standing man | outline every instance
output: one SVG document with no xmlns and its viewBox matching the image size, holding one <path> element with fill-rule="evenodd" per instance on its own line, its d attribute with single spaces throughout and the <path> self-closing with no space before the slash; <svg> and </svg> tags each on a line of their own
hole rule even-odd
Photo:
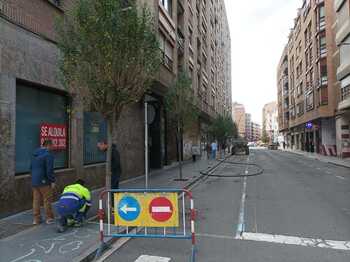
<svg viewBox="0 0 350 262">
<path fill-rule="evenodd" d="M 45 140 L 40 148 L 37 149 L 33 154 L 31 161 L 30 171 L 32 180 L 33 202 L 33 218 L 34 216 L 33 224 L 37 225 L 41 223 L 41 218 L 40 211 L 41 201 L 43 201 L 45 211 L 46 215 L 46 223 L 51 225 L 54 221 L 54 216 L 51 205 L 53 196 L 52 191 L 55 187 L 54 164 L 54 155 L 50 152 L 52 148 L 52 140 Z"/>
<path fill-rule="evenodd" d="M 111 157 L 111 171 L 112 175 L 111 176 L 111 189 L 119 189 L 119 183 L 122 170 L 121 167 L 120 154 L 115 144 L 112 144 Z M 101 151 L 106 152 L 108 147 L 106 141 L 105 141 L 97 143 L 97 146 Z"/>
<path fill-rule="evenodd" d="M 217 145 L 217 144 L 214 140 L 211 144 L 211 147 L 212 159 L 216 160 L 214 159 L 216 159 Z"/>
</svg>

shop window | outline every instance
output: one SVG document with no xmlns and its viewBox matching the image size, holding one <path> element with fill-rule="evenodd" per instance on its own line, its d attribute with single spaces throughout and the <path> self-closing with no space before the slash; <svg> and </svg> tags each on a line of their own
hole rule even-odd
<svg viewBox="0 0 350 262">
<path fill-rule="evenodd" d="M 17 174 L 25 173 L 29 172 L 31 157 L 33 153 L 40 145 L 40 128 L 42 124 L 57 125 L 65 125 L 68 131 L 67 100 L 65 96 L 46 91 L 23 84 L 17 82 L 16 95 L 16 164 L 15 169 Z M 66 149 L 60 149 L 53 152 L 55 156 L 55 168 L 64 168 L 68 166 L 68 140 L 66 143 Z"/>
<path fill-rule="evenodd" d="M 106 153 L 100 151 L 97 147 L 97 142 L 107 141 L 107 124 L 101 114 L 93 112 L 85 112 L 84 115 L 84 165 L 92 164 L 101 163 L 106 161 Z"/>
</svg>

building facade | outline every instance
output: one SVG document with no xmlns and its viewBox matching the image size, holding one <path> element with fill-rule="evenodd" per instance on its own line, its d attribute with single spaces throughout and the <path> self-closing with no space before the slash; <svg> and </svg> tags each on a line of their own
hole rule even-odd
<svg viewBox="0 0 350 262">
<path fill-rule="evenodd" d="M 236 102 L 234 102 L 232 106 L 232 117 L 237 126 L 239 137 L 240 135 L 243 139 L 246 135 L 246 117 L 245 108 L 243 104 L 240 104 Z"/>
<path fill-rule="evenodd" d="M 334 9 L 336 13 L 336 21 L 335 23 L 336 33 L 335 37 L 336 43 L 339 49 L 335 57 L 337 64 L 338 62 L 337 73 L 337 80 L 339 81 L 340 95 L 340 101 L 338 105 L 337 112 L 336 122 L 338 155 L 344 158 L 350 158 L 350 0 L 336 0 L 334 3 Z"/>
<path fill-rule="evenodd" d="M 261 135 L 262 131 L 261 129 L 261 125 L 255 122 L 251 122 L 251 137 L 252 135 L 251 140 L 252 142 L 256 142 L 261 140 Z"/>
<path fill-rule="evenodd" d="M 252 141 L 251 124 L 252 120 L 251 119 L 251 114 L 247 113 L 245 115 L 245 137 L 247 140 L 248 141 Z"/>
<path fill-rule="evenodd" d="M 263 118 L 262 131 L 262 137 L 266 136 L 270 144 L 271 143 L 276 143 L 278 139 L 278 129 L 279 131 L 278 124 L 278 114 L 277 103 L 275 102 L 271 102 L 265 105 L 264 105 L 262 114 Z"/>
<path fill-rule="evenodd" d="M 96 143 L 106 139 L 106 122 L 98 113 L 85 111 L 79 98 L 70 96 L 59 82 L 57 61 L 59 54 L 55 39 L 54 22 L 55 17 L 64 15 L 72 6 L 75 0 L 0 0 L 0 164 L 0 212 L 1 216 L 31 207 L 31 180 L 29 174 L 29 168 L 32 151 L 39 146 L 45 130 L 60 130 L 55 155 L 55 169 L 59 190 L 79 177 L 83 177 L 91 189 L 104 187 L 104 178 L 106 155 L 96 149 Z M 192 144 L 198 144 L 205 135 L 205 127 L 216 114 L 227 114 L 231 112 L 230 39 L 225 9 L 223 0 L 208 1 L 158 0 L 149 1 L 138 0 L 137 3 L 146 3 L 155 18 L 163 60 L 163 64 L 149 94 L 151 100 L 149 107 L 155 117 L 149 127 L 149 165 L 153 170 L 176 161 L 177 151 L 182 149 L 185 153 Z M 144 108 L 142 102 L 138 102 L 125 109 L 118 123 L 116 132 L 113 136 L 121 155 L 122 171 L 122 180 L 144 174 Z M 177 148 L 176 138 L 164 107 L 164 95 L 173 83 L 181 67 L 188 70 L 193 82 L 193 91 L 197 96 L 201 113 L 200 121 L 187 130 L 183 139 L 183 148 Z"/>
<path fill-rule="evenodd" d="M 290 33 L 288 43 L 284 50 L 277 70 L 278 98 L 279 128 L 283 135 L 287 147 L 294 149 L 320 153 L 326 155 L 337 155 L 336 138 L 336 112 L 340 94 L 336 77 L 336 68 L 333 57 L 337 50 L 335 43 L 335 36 L 333 25 L 335 21 L 334 6 L 334 0 L 305 0 L 295 19 L 293 28 Z"/>
</svg>

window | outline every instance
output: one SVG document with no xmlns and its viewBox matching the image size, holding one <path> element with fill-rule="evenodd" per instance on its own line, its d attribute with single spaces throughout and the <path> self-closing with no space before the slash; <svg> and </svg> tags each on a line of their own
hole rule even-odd
<svg viewBox="0 0 350 262">
<path fill-rule="evenodd" d="M 350 97 L 350 75 L 348 76 L 344 79 L 341 82 L 341 97 L 342 101 Z"/>
<path fill-rule="evenodd" d="M 327 86 L 323 86 L 325 87 L 322 87 L 318 90 L 319 94 L 319 105 L 327 105 L 328 103 L 328 90 Z"/>
<path fill-rule="evenodd" d="M 327 61 L 326 59 L 322 59 L 320 63 L 320 79 L 321 83 L 319 84 L 323 85 L 327 85 L 328 81 L 327 65 Z"/>
<path fill-rule="evenodd" d="M 306 111 L 309 111 L 313 109 L 314 107 L 314 94 L 315 93 L 311 92 L 307 94 L 305 98 L 306 100 Z"/>
<path fill-rule="evenodd" d="M 321 36 L 320 34 L 319 43 L 319 55 L 321 56 L 325 54 L 326 54 L 327 51 L 326 46 L 326 37 L 324 32 Z"/>
<path fill-rule="evenodd" d="M 160 43 L 160 47 L 162 54 L 163 59 L 163 63 L 168 69 L 172 71 L 173 69 L 173 48 L 169 41 L 168 41 L 164 35 L 161 32 L 159 33 L 160 37 L 159 41 Z"/>
<path fill-rule="evenodd" d="M 304 114 L 304 104 L 305 103 L 301 102 L 297 104 L 297 115 L 300 116 Z"/>
<path fill-rule="evenodd" d="M 107 141 L 107 123 L 103 118 L 101 114 L 93 112 L 85 112 L 84 115 L 84 164 L 92 164 L 104 162 L 106 161 L 106 153 L 100 151 L 97 147 L 97 142 Z"/>
<path fill-rule="evenodd" d="M 172 0 L 159 0 L 159 2 L 164 8 L 170 16 L 171 18 L 172 16 Z"/>
<path fill-rule="evenodd" d="M 40 125 L 44 123 L 51 124 L 61 124 L 66 125 L 68 130 L 67 99 L 65 96 L 50 92 L 27 85 L 28 84 L 17 83 L 16 94 L 16 174 L 29 172 L 31 156 L 34 150 L 41 146 L 39 141 L 40 133 Z M 54 151 L 55 159 L 55 168 L 64 168 L 68 166 L 68 148 L 64 150 Z"/>
</svg>

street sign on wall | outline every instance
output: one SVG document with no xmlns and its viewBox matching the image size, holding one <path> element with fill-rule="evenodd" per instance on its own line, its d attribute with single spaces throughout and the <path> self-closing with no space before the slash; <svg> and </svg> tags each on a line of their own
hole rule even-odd
<svg viewBox="0 0 350 262">
<path fill-rule="evenodd" d="M 177 193 L 146 193 L 148 194 L 140 193 L 114 193 L 115 213 L 115 225 L 120 226 L 132 226 L 155 227 L 178 227 L 179 225 L 178 197 Z"/>
<path fill-rule="evenodd" d="M 67 149 L 67 129 L 66 125 L 62 124 L 50 124 L 44 123 L 40 125 L 40 144 L 42 145 L 45 140 L 51 140 L 53 145 L 53 150 L 63 150 Z"/>
</svg>

